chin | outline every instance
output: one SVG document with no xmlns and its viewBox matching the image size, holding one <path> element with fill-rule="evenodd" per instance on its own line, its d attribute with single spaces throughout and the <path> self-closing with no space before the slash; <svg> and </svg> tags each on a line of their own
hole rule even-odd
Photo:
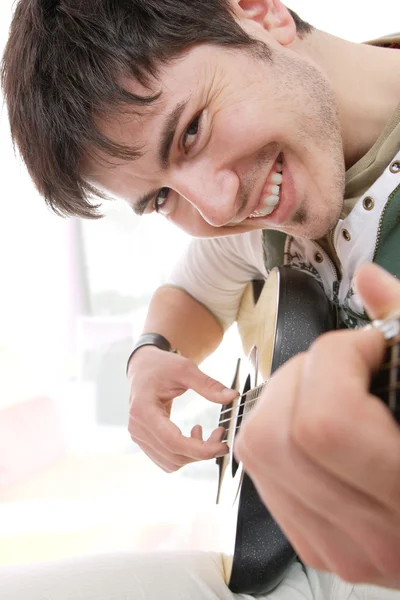
<svg viewBox="0 0 400 600">
<path fill-rule="evenodd" d="M 340 217 L 343 205 L 343 200 L 330 206 L 328 211 L 323 209 L 316 212 L 310 208 L 303 208 L 298 211 L 290 223 L 281 228 L 286 234 L 313 240 L 317 240 L 325 236 L 334 229 Z"/>
<path fill-rule="evenodd" d="M 332 230 L 334 226 L 329 225 L 313 224 L 309 223 L 305 223 L 301 225 L 298 224 L 282 227 L 281 231 L 285 233 L 294 237 L 298 237 L 313 240 L 317 240 L 324 237 L 326 235 Z"/>
</svg>

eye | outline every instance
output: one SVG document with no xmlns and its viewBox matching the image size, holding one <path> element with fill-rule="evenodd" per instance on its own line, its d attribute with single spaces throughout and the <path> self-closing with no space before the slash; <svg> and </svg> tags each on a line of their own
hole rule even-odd
<svg viewBox="0 0 400 600">
<path fill-rule="evenodd" d="M 196 143 L 200 128 L 201 113 L 190 123 L 183 136 L 182 143 L 183 148 L 185 152 L 188 152 L 195 143 Z"/>
<path fill-rule="evenodd" d="M 156 196 L 153 204 L 155 212 L 159 212 L 167 202 L 170 190 L 169 188 L 165 187 L 160 190 L 160 191 Z"/>
</svg>

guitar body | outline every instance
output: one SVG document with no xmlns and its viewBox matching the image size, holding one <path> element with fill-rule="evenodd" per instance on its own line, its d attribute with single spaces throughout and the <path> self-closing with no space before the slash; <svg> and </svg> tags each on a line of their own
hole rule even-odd
<svg viewBox="0 0 400 600">
<path fill-rule="evenodd" d="M 217 502 L 225 507 L 223 512 L 230 516 L 225 522 L 225 534 L 223 542 L 219 547 L 223 557 L 225 580 L 231 590 L 238 593 L 259 594 L 268 592 L 278 585 L 296 556 L 289 542 L 262 502 L 252 482 L 235 459 L 233 452 L 236 434 L 243 420 L 252 408 L 267 383 L 259 384 L 257 378 L 260 370 L 263 382 L 268 380 L 272 373 L 293 356 L 308 349 L 312 342 L 321 334 L 337 327 L 336 313 L 319 283 L 309 274 L 287 267 L 280 267 L 272 270 L 260 293 L 256 292 L 254 283 L 245 290 L 238 317 L 238 325 L 245 353 L 250 353 L 251 373 L 247 375 L 241 396 L 229 405 L 222 408 L 219 424 L 227 429 L 225 438 L 231 451 L 218 461 L 219 477 Z M 382 332 L 386 340 L 386 351 L 382 364 L 371 380 L 370 391 L 386 405 L 396 421 L 400 424 L 400 311 L 385 321 L 377 321 L 373 324 Z M 241 392 L 237 370 L 233 387 Z"/>
<path fill-rule="evenodd" d="M 258 353 L 254 350 L 249 354 L 253 372 L 248 375 L 240 397 L 221 411 L 220 424 L 226 428 L 226 439 L 231 452 L 217 461 L 220 469 L 217 502 L 225 505 L 231 513 L 232 532 L 223 552 L 225 579 L 230 589 L 237 593 L 259 594 L 268 592 L 279 584 L 296 555 L 291 545 L 260 499 L 252 482 L 235 459 L 233 454 L 234 440 L 242 419 L 254 402 L 251 390 L 257 389 L 259 370 L 263 381 L 269 378 L 272 373 L 293 356 L 308 349 L 310 344 L 321 334 L 336 327 L 335 313 L 320 284 L 308 274 L 286 267 L 272 270 L 258 298 L 253 285 L 247 288 L 239 311 L 238 324 L 244 350 L 247 354 L 254 345 L 258 348 Z M 235 386 L 238 390 L 239 383 L 235 380 Z"/>
</svg>

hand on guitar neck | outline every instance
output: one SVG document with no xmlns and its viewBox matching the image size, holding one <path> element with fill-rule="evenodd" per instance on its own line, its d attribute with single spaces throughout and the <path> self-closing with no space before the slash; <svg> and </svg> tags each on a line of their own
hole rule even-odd
<svg viewBox="0 0 400 600">
<path fill-rule="evenodd" d="M 320 570 L 332 572 L 349 581 L 367 583 L 400 589 L 400 428 L 385 404 L 370 392 L 371 376 L 381 365 L 385 349 L 384 337 L 380 331 L 371 329 L 355 331 L 337 331 L 324 334 L 314 342 L 308 351 L 291 359 L 272 376 L 256 407 L 245 421 L 235 443 L 235 453 L 254 482 L 261 497 L 305 564 Z M 357 286 L 372 319 L 383 319 L 400 308 L 400 283 L 376 266 L 368 265 L 358 272 Z M 400 366 L 396 359 L 395 371 L 398 376 Z M 395 384 L 397 397 L 399 380 L 397 376 Z"/>
</svg>

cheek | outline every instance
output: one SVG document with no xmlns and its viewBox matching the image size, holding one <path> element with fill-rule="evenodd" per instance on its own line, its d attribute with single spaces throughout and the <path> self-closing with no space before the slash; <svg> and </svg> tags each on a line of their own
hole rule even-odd
<svg viewBox="0 0 400 600">
<path fill-rule="evenodd" d="M 218 233 L 218 229 L 207 223 L 196 208 L 184 199 L 180 198 L 178 207 L 169 215 L 164 216 L 169 221 L 193 237 L 215 237 Z"/>
<path fill-rule="evenodd" d="M 213 155 L 223 157 L 224 165 L 229 165 L 241 172 L 244 168 L 245 172 L 255 167 L 261 154 L 267 153 L 263 160 L 269 160 L 268 149 L 272 155 L 281 147 L 290 143 L 291 137 L 286 131 L 287 125 L 283 118 L 267 108 L 261 103 L 256 103 L 249 107 L 236 107 L 227 113 L 218 124 L 215 130 L 213 150 Z M 276 115 L 271 119 L 271 114 Z"/>
<path fill-rule="evenodd" d="M 244 98 L 242 101 L 235 104 L 222 110 L 216 116 L 213 123 L 213 141 L 217 150 L 232 153 L 239 153 L 246 149 L 250 151 L 251 149 L 264 144 L 268 134 L 266 127 L 264 124 L 265 119 L 259 103 L 247 103 Z"/>
<path fill-rule="evenodd" d="M 166 219 L 193 237 L 209 237 L 208 229 L 215 229 L 205 221 L 197 209 L 186 200 L 180 197 L 178 206 L 170 215 L 166 215 Z"/>
</svg>

